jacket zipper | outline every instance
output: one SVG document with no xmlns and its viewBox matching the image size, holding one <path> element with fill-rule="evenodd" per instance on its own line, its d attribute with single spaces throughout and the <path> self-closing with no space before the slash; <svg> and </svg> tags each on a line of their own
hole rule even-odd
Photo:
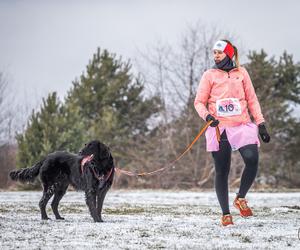
<svg viewBox="0 0 300 250">
<path fill-rule="evenodd" d="M 231 78 L 229 72 L 234 70 L 236 69 L 233 69 L 231 70 L 227 72 L 226 72 L 228 76 L 228 78 Z M 223 70 L 217 69 L 218 70 L 224 72 Z"/>
</svg>

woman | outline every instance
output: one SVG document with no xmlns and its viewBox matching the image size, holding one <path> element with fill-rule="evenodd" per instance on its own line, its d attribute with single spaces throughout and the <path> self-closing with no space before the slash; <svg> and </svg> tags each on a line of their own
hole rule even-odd
<svg viewBox="0 0 300 250">
<path fill-rule="evenodd" d="M 258 148 L 260 144 L 258 137 L 258 132 L 265 143 L 270 142 L 270 137 L 264 125 L 265 121 L 261 111 L 260 105 L 250 78 L 246 69 L 239 65 L 238 54 L 237 48 L 231 44 L 228 40 L 219 40 L 214 44 L 213 51 L 215 64 L 213 68 L 204 72 L 200 82 L 194 104 L 195 108 L 202 119 L 206 121 L 213 121 L 205 132 L 206 140 L 206 150 L 212 153 L 215 166 L 215 186 L 217 197 L 223 213 L 221 220 L 221 225 L 226 226 L 234 223 L 229 209 L 228 194 L 228 176 L 230 168 L 231 158 L 231 151 L 239 150 L 245 164 L 241 179 L 240 187 L 233 204 L 239 211 L 241 216 L 246 217 L 253 215 L 252 211 L 248 206 L 245 197 L 255 178 L 258 166 Z M 221 135 L 219 143 L 217 139 L 215 127 L 219 125 Z M 248 110 L 252 115 L 256 123 L 252 123 Z"/>
</svg>

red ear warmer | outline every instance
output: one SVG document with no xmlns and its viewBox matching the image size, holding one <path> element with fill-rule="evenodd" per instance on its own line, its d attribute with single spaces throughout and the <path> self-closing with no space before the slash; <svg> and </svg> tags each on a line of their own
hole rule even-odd
<svg viewBox="0 0 300 250">
<path fill-rule="evenodd" d="M 232 59 L 234 55 L 234 50 L 233 46 L 226 42 L 221 40 L 220 40 L 216 42 L 213 48 L 213 50 L 219 50 L 223 51 L 226 55 L 228 55 L 230 59 Z"/>
</svg>

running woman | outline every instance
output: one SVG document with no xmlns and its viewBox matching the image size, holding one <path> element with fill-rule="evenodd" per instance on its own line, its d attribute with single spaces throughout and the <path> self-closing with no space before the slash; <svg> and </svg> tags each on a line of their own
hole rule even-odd
<svg viewBox="0 0 300 250">
<path fill-rule="evenodd" d="M 258 132 L 263 142 L 268 143 L 270 138 L 265 125 L 265 120 L 262 114 L 260 105 L 250 78 L 246 69 L 239 65 L 238 50 L 229 40 L 218 40 L 213 47 L 213 53 L 215 64 L 212 69 L 206 70 L 203 74 L 199 85 L 194 103 L 195 108 L 202 119 L 206 121 L 213 121 L 205 132 L 206 142 L 206 152 L 212 152 L 215 168 L 215 188 L 218 200 L 223 213 L 221 220 L 221 224 L 225 226 L 233 224 L 232 215 L 230 214 L 228 194 L 228 177 L 230 168 L 232 151 L 239 150 L 245 164 L 241 179 L 239 190 L 233 202 L 234 207 L 238 209 L 241 216 L 246 217 L 253 215 L 252 210 L 248 206 L 245 197 L 256 177 L 258 166 L 258 147 L 260 147 L 260 142 L 258 138 Z M 215 126 L 219 126 L 221 136 L 219 144 L 217 139 Z M 251 121 L 249 111 L 254 119 L 255 123 Z"/>
</svg>

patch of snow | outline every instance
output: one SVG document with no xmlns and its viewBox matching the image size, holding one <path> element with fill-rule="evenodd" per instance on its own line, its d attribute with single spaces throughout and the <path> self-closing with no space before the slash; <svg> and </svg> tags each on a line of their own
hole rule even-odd
<svg viewBox="0 0 300 250">
<path fill-rule="evenodd" d="M 60 204 L 59 210 L 65 221 L 56 221 L 50 208 L 51 200 L 49 201 L 47 212 L 52 221 L 41 221 L 38 203 L 42 192 L 0 192 L 0 249 L 83 249 L 222 249 L 300 249 L 300 241 L 298 237 L 298 230 L 300 226 L 300 193 L 249 193 L 247 199 L 254 212 L 254 216 L 247 219 L 241 218 L 235 208 L 231 205 L 235 225 L 224 228 L 219 225 L 221 212 L 214 192 L 143 190 L 110 190 L 104 202 L 103 223 L 94 223 L 85 204 L 83 192 L 68 192 L 63 198 Z M 230 196 L 230 202 L 232 203 L 234 196 L 233 192 Z"/>
</svg>

